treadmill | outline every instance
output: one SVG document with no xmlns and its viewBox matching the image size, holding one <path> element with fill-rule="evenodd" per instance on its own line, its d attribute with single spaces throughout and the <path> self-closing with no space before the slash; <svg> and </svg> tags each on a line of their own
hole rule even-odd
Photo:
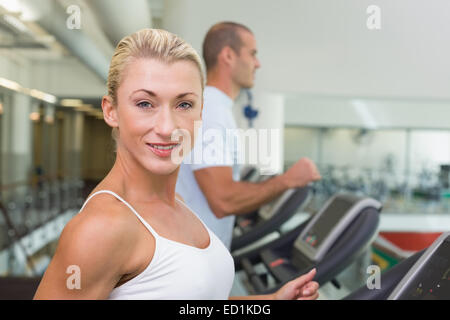
<svg viewBox="0 0 450 320">
<path fill-rule="evenodd" d="M 256 179 L 258 175 L 257 168 L 253 166 L 247 166 L 242 169 L 240 176 L 240 181 L 252 181 L 252 179 Z"/>
<path fill-rule="evenodd" d="M 344 300 L 446 300 L 450 300 L 450 232 L 445 232 L 437 239 L 433 243 L 430 247 L 414 254 L 393 267 L 381 275 L 381 288 L 371 290 L 364 286 L 344 298 Z"/>
<path fill-rule="evenodd" d="M 258 210 L 249 214 L 236 217 L 235 227 L 233 231 L 233 237 L 231 245 L 231 252 L 235 252 L 254 243 L 271 233 L 276 232 L 281 233 L 280 227 L 292 217 L 299 210 L 309 202 L 311 196 L 310 187 L 306 186 L 301 188 L 295 188 L 286 190 L 283 194 L 269 203 L 263 206 Z"/>
<path fill-rule="evenodd" d="M 315 279 L 321 285 L 329 281 L 334 281 L 335 277 L 363 253 L 376 237 L 379 223 L 379 213 L 382 207 L 381 203 L 372 198 L 355 196 L 351 194 L 339 193 L 330 198 L 320 211 L 319 211 L 307 221 L 278 239 L 268 244 L 256 255 L 249 256 L 239 260 L 240 267 L 245 271 L 251 291 L 257 294 L 271 293 L 277 290 L 287 282 L 309 271 L 313 268 L 317 268 Z M 262 265 L 266 271 L 257 270 Z"/>
</svg>

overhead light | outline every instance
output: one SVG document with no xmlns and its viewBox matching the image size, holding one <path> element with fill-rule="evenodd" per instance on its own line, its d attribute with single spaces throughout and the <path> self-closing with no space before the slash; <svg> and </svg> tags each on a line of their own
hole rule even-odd
<svg viewBox="0 0 450 320">
<path fill-rule="evenodd" d="M 51 44 L 55 42 L 56 40 L 54 36 L 50 35 L 46 34 L 48 35 L 40 35 L 36 36 L 36 38 L 39 42 L 44 43 Z"/>
<path fill-rule="evenodd" d="M 0 0 L 0 6 L 12 13 L 18 13 L 20 14 L 20 18 L 25 21 L 35 21 L 39 19 L 39 15 L 37 11 L 37 10 L 24 1 L 22 0 Z"/>
<path fill-rule="evenodd" d="M 11 15 L 5 14 L 4 16 L 3 14 L 3 19 L 11 26 L 19 31 L 20 31 L 23 33 L 30 33 L 30 30 L 26 27 L 27 26 L 23 23 L 17 18 Z"/>
<path fill-rule="evenodd" d="M 57 98 L 54 96 L 50 94 L 40 91 L 36 89 L 31 89 L 29 92 L 30 95 L 36 98 L 53 104 L 57 102 Z"/>
<path fill-rule="evenodd" d="M 1 86 L 14 91 L 21 91 L 22 87 L 16 82 L 3 78 L 0 77 L 0 86 Z"/>
<path fill-rule="evenodd" d="M 60 100 L 60 105 L 67 107 L 78 107 L 83 105 L 83 101 L 79 99 L 64 99 Z"/>
<path fill-rule="evenodd" d="M 0 0 L 0 6 L 1 6 L 5 9 L 10 12 L 21 12 L 22 8 L 22 1 L 16 0 Z"/>
<path fill-rule="evenodd" d="M 21 85 L 14 81 L 0 77 L 0 86 L 14 91 L 22 93 L 47 102 L 53 104 L 57 103 L 57 98 L 53 95 L 46 93 L 36 89 L 30 89 L 22 87 Z"/>
<path fill-rule="evenodd" d="M 90 112 L 94 110 L 92 104 L 83 104 L 83 105 L 76 107 L 77 111 L 88 112 Z"/>
</svg>

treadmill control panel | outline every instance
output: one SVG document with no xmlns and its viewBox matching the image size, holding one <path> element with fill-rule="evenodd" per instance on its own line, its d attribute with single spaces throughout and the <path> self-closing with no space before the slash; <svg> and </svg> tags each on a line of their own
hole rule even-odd
<svg viewBox="0 0 450 320">
<path fill-rule="evenodd" d="M 297 255 L 305 255 L 311 261 L 317 262 L 321 260 L 335 243 L 345 232 L 348 226 L 368 208 L 373 208 L 379 212 L 381 209 L 381 203 L 374 199 L 367 197 L 361 197 L 349 194 L 337 194 L 330 198 L 321 210 L 314 215 L 295 241 L 294 246 L 294 253 Z"/>
<path fill-rule="evenodd" d="M 311 227 L 308 231 L 302 238 L 305 243 L 312 247 L 317 248 L 331 231 L 333 227 L 337 224 L 353 205 L 353 203 L 345 199 L 340 198 L 336 198 L 326 209 Z"/>
<path fill-rule="evenodd" d="M 419 265 L 412 268 L 413 272 L 409 279 L 406 281 L 406 285 L 401 289 L 401 293 L 395 299 L 412 300 L 450 300 L 450 236 L 449 234 L 432 253 L 428 255 L 425 261 L 418 261 Z"/>
<path fill-rule="evenodd" d="M 272 217 L 274 212 L 273 208 L 274 208 L 276 204 L 278 199 L 276 199 L 262 206 L 259 210 L 259 214 L 264 220 L 268 220 Z"/>
<path fill-rule="evenodd" d="M 295 192 L 295 189 L 288 189 L 279 197 L 273 200 L 260 208 L 259 213 L 260 218 L 261 218 L 266 221 L 271 219 L 274 215 L 278 213 L 279 209 L 286 203 Z"/>
</svg>

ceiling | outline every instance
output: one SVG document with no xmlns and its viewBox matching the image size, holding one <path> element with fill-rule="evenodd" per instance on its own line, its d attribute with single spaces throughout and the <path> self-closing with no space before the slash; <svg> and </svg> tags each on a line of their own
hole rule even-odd
<svg viewBox="0 0 450 320">
<path fill-rule="evenodd" d="M 369 30 L 366 23 L 369 15 L 365 10 L 375 1 L 363 0 L 343 0 L 338 2 L 322 0 L 226 0 L 20 0 L 0 0 L 0 53 L 23 56 L 33 62 L 33 84 L 39 89 L 61 97 L 80 97 L 99 98 L 104 92 L 104 86 L 110 59 L 116 44 L 125 35 L 145 27 L 164 28 L 180 35 L 200 51 L 203 37 L 210 26 L 218 21 L 229 20 L 244 23 L 252 29 L 256 37 L 262 66 L 257 72 L 255 91 L 276 93 L 289 98 L 322 96 L 395 99 L 450 100 L 450 43 L 448 39 L 450 32 L 450 2 L 446 0 L 396 0 L 376 0 L 381 13 L 381 30 Z M 77 6 L 81 13 L 81 28 L 73 31 L 65 26 L 69 15 L 66 10 L 71 5 Z M 19 24 L 4 19 L 7 15 L 19 20 Z"/>
</svg>

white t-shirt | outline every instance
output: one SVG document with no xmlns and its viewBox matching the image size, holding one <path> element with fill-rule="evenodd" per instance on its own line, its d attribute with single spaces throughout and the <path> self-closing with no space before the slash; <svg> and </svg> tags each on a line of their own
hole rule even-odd
<svg viewBox="0 0 450 320">
<path fill-rule="evenodd" d="M 220 90 L 211 86 L 206 86 L 204 92 L 204 105 L 202 115 L 202 126 L 197 135 L 194 148 L 190 154 L 185 158 L 181 164 L 176 188 L 176 192 L 181 195 L 186 203 L 221 240 L 228 249 L 230 248 L 235 217 L 231 216 L 219 219 L 215 216 L 210 207 L 194 176 L 193 171 L 209 167 L 226 166 L 232 167 L 233 171 L 233 179 L 238 182 L 240 174 L 240 168 L 237 160 L 238 154 L 238 141 L 228 138 L 233 131 L 237 129 L 236 123 L 232 113 L 233 100 Z M 208 187 L 215 188 L 214 184 Z"/>
</svg>

